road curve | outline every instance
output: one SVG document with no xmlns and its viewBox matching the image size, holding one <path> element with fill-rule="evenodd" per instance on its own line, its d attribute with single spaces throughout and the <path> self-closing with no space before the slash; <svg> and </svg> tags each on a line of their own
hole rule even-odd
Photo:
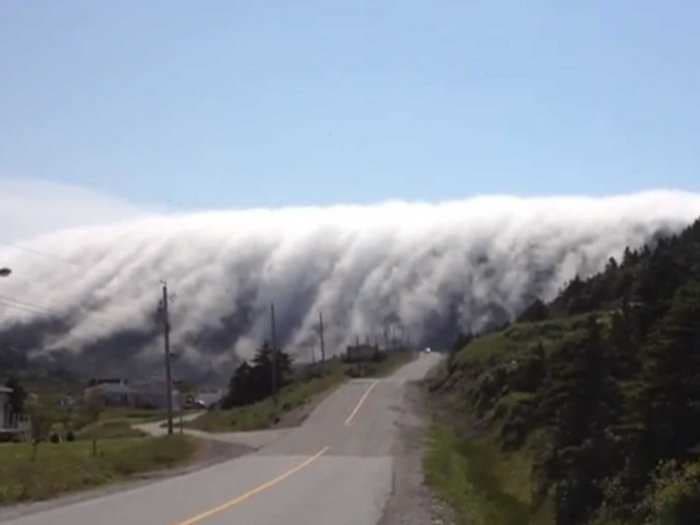
<svg viewBox="0 0 700 525">
<path fill-rule="evenodd" d="M 422 354 L 419 358 L 405 366 L 388 378 L 355 380 L 344 384 L 318 406 L 301 427 L 292 430 L 254 453 L 192 473 L 103 497 L 22 517 L 5 523 L 9 525 L 122 525 L 126 524 L 199 525 L 247 524 L 256 525 L 376 525 L 381 517 L 384 506 L 392 490 L 393 470 L 392 450 L 397 436 L 396 420 L 403 405 L 405 382 L 422 378 L 440 358 L 433 354 Z"/>
</svg>

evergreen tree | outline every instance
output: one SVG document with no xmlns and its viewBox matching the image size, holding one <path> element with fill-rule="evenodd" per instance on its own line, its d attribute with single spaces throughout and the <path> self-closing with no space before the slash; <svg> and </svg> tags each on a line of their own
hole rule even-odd
<svg viewBox="0 0 700 525">
<path fill-rule="evenodd" d="M 700 443 L 700 282 L 691 282 L 677 291 L 669 311 L 651 335 L 644 349 L 645 366 L 644 377 L 647 386 L 645 400 L 647 404 L 643 417 L 646 422 L 650 457 L 661 459 L 687 455 L 689 448 Z"/>
<path fill-rule="evenodd" d="M 265 342 L 255 355 L 251 365 L 246 362 L 242 363 L 236 370 L 230 380 L 228 392 L 222 404 L 225 408 L 253 403 L 270 396 L 273 392 L 273 363 L 276 355 L 276 376 L 278 388 L 283 387 L 288 381 L 292 371 L 292 360 L 288 353 L 281 351 L 274 352 L 269 343 Z"/>
</svg>

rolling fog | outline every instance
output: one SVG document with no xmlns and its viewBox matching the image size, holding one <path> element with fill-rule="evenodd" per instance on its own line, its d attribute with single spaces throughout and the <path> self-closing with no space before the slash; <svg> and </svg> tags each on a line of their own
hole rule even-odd
<svg viewBox="0 0 700 525">
<path fill-rule="evenodd" d="M 492 196 L 435 204 L 392 202 L 377 205 L 293 208 L 146 215 L 119 223 L 61 230 L 0 246 L 0 266 L 11 266 L 14 275 L 0 282 L 0 344 L 28 353 L 34 359 L 51 360 L 86 373 L 144 375 L 161 366 L 162 348 L 156 314 L 162 280 L 167 279 L 173 298 L 171 305 L 172 339 L 178 369 L 200 377 L 225 377 L 238 359 L 250 357 L 269 332 L 268 307 L 275 301 L 280 342 L 300 360 L 308 360 L 317 344 L 318 311 L 324 312 L 328 353 L 339 353 L 354 337 L 375 337 L 403 326 L 407 337 L 423 344 L 446 344 L 459 330 L 474 331 L 510 319 L 536 297 L 550 299 L 576 274 L 585 276 L 600 270 L 611 256 L 619 257 L 626 246 L 638 247 L 660 233 L 677 231 L 700 215 L 700 195 L 672 192 L 652 192 L 611 198 L 519 198 Z"/>
</svg>

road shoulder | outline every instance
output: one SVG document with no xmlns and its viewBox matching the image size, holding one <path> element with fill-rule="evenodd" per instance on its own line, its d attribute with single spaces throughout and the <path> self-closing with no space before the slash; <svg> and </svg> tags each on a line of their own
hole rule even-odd
<svg viewBox="0 0 700 525">
<path fill-rule="evenodd" d="M 453 523 L 449 509 L 435 498 L 431 490 L 425 483 L 423 460 L 426 450 L 426 443 L 429 417 L 427 413 L 425 392 L 421 383 L 414 382 L 406 384 L 398 422 L 398 435 L 393 452 L 393 463 L 392 492 L 386 504 L 382 518 L 378 525 L 447 525 Z"/>
<path fill-rule="evenodd" d="M 250 453 L 255 449 L 240 444 L 226 443 L 210 440 L 199 440 L 199 447 L 192 461 L 185 465 L 169 469 L 164 469 L 132 475 L 128 480 L 108 484 L 101 487 L 70 493 L 46 500 L 9 505 L 0 507 L 0 522 L 8 521 L 34 514 L 60 508 L 90 500 L 106 497 L 113 494 L 135 490 L 150 484 L 170 478 L 186 475 Z"/>
</svg>

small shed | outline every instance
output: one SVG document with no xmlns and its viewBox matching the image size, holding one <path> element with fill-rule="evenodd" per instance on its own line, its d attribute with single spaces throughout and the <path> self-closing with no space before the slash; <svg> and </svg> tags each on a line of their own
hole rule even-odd
<svg viewBox="0 0 700 525">
<path fill-rule="evenodd" d="M 346 354 L 346 362 L 363 362 L 375 360 L 379 355 L 379 347 L 375 345 L 363 344 L 355 344 L 347 347 Z"/>
</svg>

